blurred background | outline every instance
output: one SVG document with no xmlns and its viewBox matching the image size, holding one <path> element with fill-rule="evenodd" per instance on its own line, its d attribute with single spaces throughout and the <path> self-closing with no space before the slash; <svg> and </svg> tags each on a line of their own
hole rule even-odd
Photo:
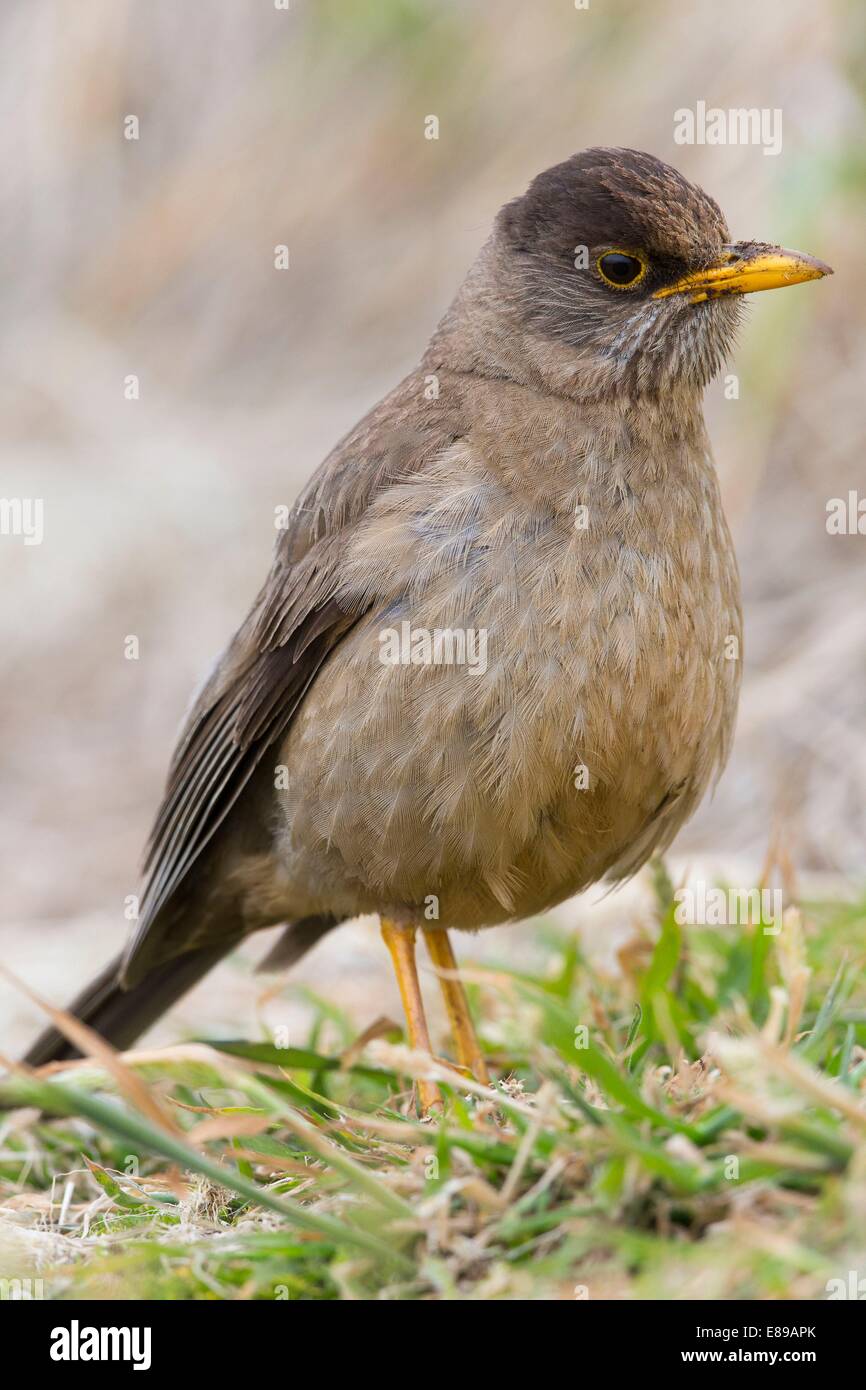
<svg viewBox="0 0 866 1390">
<path fill-rule="evenodd" d="M 501 206 L 543 168 L 592 143 L 639 146 L 673 163 L 720 201 L 735 237 L 776 241 L 814 253 L 835 267 L 834 279 L 784 295 L 756 296 L 734 362 L 739 398 L 713 385 L 706 407 L 747 601 L 745 676 L 736 747 L 716 794 L 677 841 L 671 869 L 752 884 L 772 844 L 801 877 L 843 894 L 863 891 L 866 799 L 866 535 L 828 536 L 826 501 L 866 487 L 866 149 L 863 96 L 866 12 L 861 4 L 739 0 L 589 0 L 393 0 L 211 0 L 196 6 L 161 0 L 5 0 L 0 17 L 0 239 L 0 496 L 44 499 L 44 543 L 0 536 L 2 962 L 59 1003 L 120 946 L 128 926 L 123 914 L 188 695 L 245 612 L 269 565 L 275 505 L 287 504 L 330 447 L 416 361 Z M 398 1007 L 373 923 L 335 932 L 302 964 L 291 989 L 263 1004 L 252 966 L 267 946 L 264 936 L 227 962 L 159 1026 L 164 1039 L 202 1030 L 248 1036 L 257 1016 L 303 1028 L 303 982 L 352 1010 L 361 1026 Z M 783 146 L 776 158 L 756 146 L 676 146 L 673 112 L 696 105 L 782 109 Z M 558 914 L 597 951 L 611 951 L 641 916 L 640 882 L 604 900 L 569 904 Z M 36 1008 L 2 984 L 0 1048 L 13 1053 L 34 1030 Z M 516 959 L 533 948 L 531 927 L 458 943 L 464 957 Z M 289 247 L 290 270 L 274 269 L 276 245 Z M 126 636 L 139 638 L 139 660 L 124 659 Z M 427 116 L 439 117 L 439 139 L 425 139 Z M 138 377 L 139 399 L 126 399 L 125 380 Z"/>
</svg>

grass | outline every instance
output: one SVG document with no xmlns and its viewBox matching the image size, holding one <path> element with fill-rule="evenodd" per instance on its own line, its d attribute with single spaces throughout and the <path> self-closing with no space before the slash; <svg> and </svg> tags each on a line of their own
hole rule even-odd
<svg viewBox="0 0 866 1390">
<path fill-rule="evenodd" d="M 354 1047 L 349 1021 L 324 1003 L 305 1049 L 278 1048 L 265 1040 L 199 1044 L 129 1054 L 121 1066 L 94 1059 L 41 1074 L 9 1073 L 0 1088 L 0 1279 L 40 1278 L 47 1298 L 322 1299 L 827 1298 L 827 1282 L 866 1268 L 866 989 L 863 970 L 865 905 L 815 903 L 788 910 L 778 935 L 751 924 L 711 928 L 678 926 L 668 877 L 656 867 L 657 925 L 620 952 L 622 973 L 606 977 L 587 968 L 573 939 L 543 928 L 547 968 L 537 975 L 470 970 L 471 994 L 498 1082 L 490 1092 L 403 1048 L 391 1034 Z M 431 1122 L 415 1118 L 410 1079 L 428 1069 L 448 1093 L 446 1111 Z"/>
</svg>

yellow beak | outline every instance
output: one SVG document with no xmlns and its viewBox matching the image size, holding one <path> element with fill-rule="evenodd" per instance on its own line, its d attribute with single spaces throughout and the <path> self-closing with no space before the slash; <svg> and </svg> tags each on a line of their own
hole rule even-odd
<svg viewBox="0 0 866 1390">
<path fill-rule="evenodd" d="M 738 243 L 725 247 L 717 260 L 702 270 L 687 274 L 674 283 L 655 292 L 653 298 L 662 298 L 675 294 L 688 294 L 693 304 L 725 295 L 749 293 L 783 287 L 819 278 L 834 272 L 828 265 L 806 254 L 760 243 Z"/>
</svg>

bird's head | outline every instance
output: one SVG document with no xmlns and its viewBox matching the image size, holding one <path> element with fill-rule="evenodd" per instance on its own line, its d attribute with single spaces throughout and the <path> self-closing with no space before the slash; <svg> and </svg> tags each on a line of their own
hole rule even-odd
<svg viewBox="0 0 866 1390">
<path fill-rule="evenodd" d="M 715 201 L 669 166 L 650 155 L 633 150 L 596 148 L 584 151 L 538 175 L 525 193 L 500 210 L 494 239 L 507 264 L 511 304 L 536 337 L 573 351 L 575 373 L 584 377 L 588 396 L 619 392 L 629 397 L 660 394 L 680 384 L 701 389 L 719 369 L 732 345 L 745 293 L 795 284 L 831 273 L 830 267 L 809 256 L 760 242 L 732 242 L 725 219 Z"/>
</svg>

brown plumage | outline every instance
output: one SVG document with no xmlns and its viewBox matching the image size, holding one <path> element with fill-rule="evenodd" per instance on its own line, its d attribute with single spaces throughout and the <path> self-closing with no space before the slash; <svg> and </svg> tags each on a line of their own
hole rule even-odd
<svg viewBox="0 0 866 1390">
<path fill-rule="evenodd" d="M 712 199 L 651 156 L 628 150 L 589 150 L 540 175 L 522 197 L 507 205 L 418 367 L 335 448 L 300 496 L 257 601 L 198 698 L 175 756 L 150 844 L 141 919 L 123 957 L 72 1007 L 123 1046 L 245 934 L 274 923 L 289 922 L 276 964 L 288 963 L 335 923 L 374 910 L 397 924 L 476 928 L 529 916 L 602 878 L 628 875 L 671 840 L 725 761 L 733 729 L 740 675 L 741 621 L 737 569 L 703 421 L 701 392 L 730 347 L 744 292 L 826 273 L 820 263 L 756 243 L 730 248 L 724 218 Z M 485 661 L 388 664 L 382 657 L 387 633 L 450 630 L 486 635 Z M 50 1033 L 29 1054 L 33 1062 L 65 1055 L 67 1045 Z M 640 270 L 634 285 L 611 283 L 605 273 L 627 274 Z"/>
</svg>

